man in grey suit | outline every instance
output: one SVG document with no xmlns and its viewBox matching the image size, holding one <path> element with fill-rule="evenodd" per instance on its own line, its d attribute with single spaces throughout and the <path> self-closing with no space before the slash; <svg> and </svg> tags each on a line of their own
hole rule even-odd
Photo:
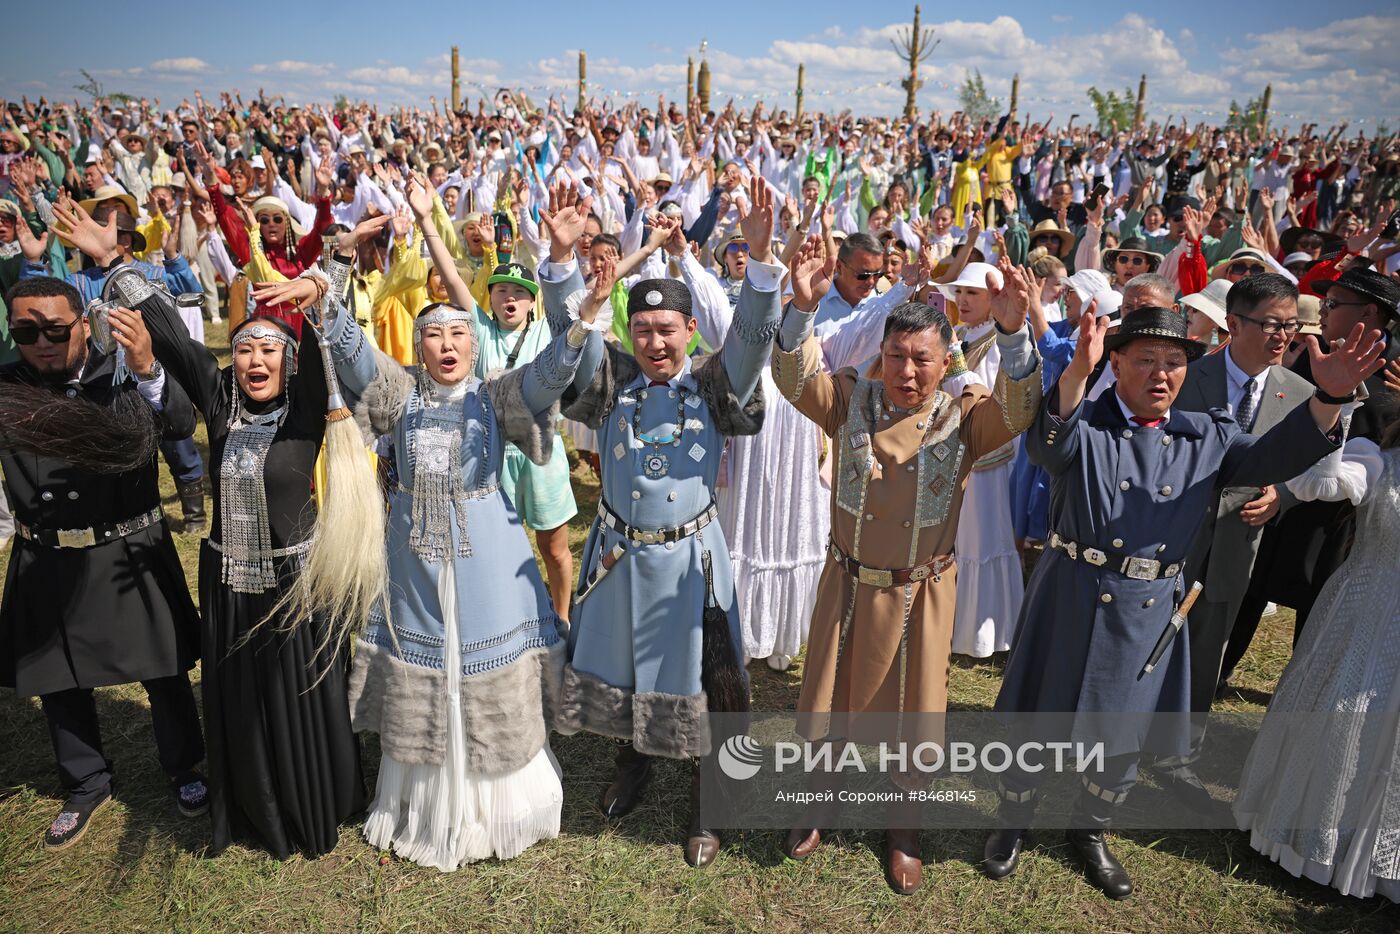
<svg viewBox="0 0 1400 934">
<path fill-rule="evenodd" d="M 1194 769 L 1204 736 L 1205 721 L 1214 698 L 1231 629 L 1247 589 L 1263 525 L 1279 511 L 1279 496 L 1271 487 L 1226 487 L 1220 490 L 1215 506 L 1202 527 L 1185 563 L 1185 581 L 1201 581 L 1204 590 L 1188 616 L 1191 679 L 1192 747 L 1188 756 L 1157 762 L 1157 769 L 1172 791 L 1197 810 L 1210 811 L 1215 807 Z M 1314 386 L 1280 364 L 1298 329 L 1297 288 L 1283 276 L 1268 273 L 1252 275 L 1234 284 L 1225 297 L 1230 340 L 1223 350 L 1192 362 L 1176 404 L 1179 409 L 1204 412 L 1214 409 L 1226 409 L 1245 432 L 1261 436 L 1311 396 Z"/>
</svg>

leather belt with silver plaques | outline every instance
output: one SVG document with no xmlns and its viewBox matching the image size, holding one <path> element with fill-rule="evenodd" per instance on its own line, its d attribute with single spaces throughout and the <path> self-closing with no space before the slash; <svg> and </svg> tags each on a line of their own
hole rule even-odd
<svg viewBox="0 0 1400 934">
<path fill-rule="evenodd" d="M 1115 571 L 1129 578 L 1144 581 L 1175 577 L 1181 569 L 1180 563 L 1163 564 L 1160 560 L 1130 556 L 1116 551 L 1088 546 L 1068 540 L 1052 531 L 1048 543 L 1050 547 L 1062 551 L 1074 560 Z"/>
<path fill-rule="evenodd" d="M 88 548 L 126 537 L 161 522 L 163 518 L 162 510 L 158 505 L 150 511 L 120 522 L 79 529 L 46 529 L 34 528 L 17 521 L 14 526 L 20 538 L 48 548 Z"/>
<path fill-rule="evenodd" d="M 707 509 L 685 524 L 675 527 L 656 530 L 643 530 L 630 526 L 603 501 L 599 499 L 598 516 L 603 524 L 621 534 L 630 541 L 649 545 L 675 542 L 694 535 L 717 518 L 717 505 L 712 501 Z"/>
<path fill-rule="evenodd" d="M 828 541 L 829 549 L 832 556 L 847 573 L 861 583 L 881 589 L 919 582 L 930 578 L 937 582 L 941 580 L 942 574 L 955 564 L 955 554 L 936 555 L 924 562 L 909 568 L 897 569 L 883 569 L 866 566 L 845 554 L 833 541 Z"/>
</svg>

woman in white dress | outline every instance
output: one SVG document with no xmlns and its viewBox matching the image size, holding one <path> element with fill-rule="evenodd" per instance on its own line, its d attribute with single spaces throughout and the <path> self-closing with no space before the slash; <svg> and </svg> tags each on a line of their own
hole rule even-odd
<svg viewBox="0 0 1400 934">
<path fill-rule="evenodd" d="M 1239 828 L 1250 831 L 1250 845 L 1291 873 L 1361 898 L 1377 893 L 1400 902 L 1400 641 L 1400 422 L 1393 422 L 1380 444 L 1356 438 L 1287 486 L 1299 500 L 1349 500 L 1357 506 L 1356 538 L 1349 558 L 1328 581 L 1316 602 L 1317 625 L 1306 627 L 1279 684 L 1243 772 L 1234 811 Z"/>
<path fill-rule="evenodd" d="M 1024 593 L 1023 572 L 1011 516 L 1010 480 L 1017 441 L 1013 441 L 980 459 L 967 479 L 963 503 L 964 522 L 959 523 L 956 539 L 957 568 L 957 599 L 952 646 L 953 653 L 982 658 L 1010 649 Z M 989 388 L 995 384 L 1001 358 L 995 340 L 996 324 L 990 315 L 993 290 L 999 290 L 1003 281 L 998 269 L 986 263 L 969 263 L 955 282 L 939 288 L 956 303 L 960 320 L 957 330 L 968 375 Z"/>
</svg>

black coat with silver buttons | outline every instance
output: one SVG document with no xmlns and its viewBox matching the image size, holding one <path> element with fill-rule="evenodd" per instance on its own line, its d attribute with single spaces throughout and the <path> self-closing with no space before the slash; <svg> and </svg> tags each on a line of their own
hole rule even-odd
<svg viewBox="0 0 1400 934">
<path fill-rule="evenodd" d="M 50 531 L 98 528 L 98 544 L 83 548 L 52 548 L 14 536 L 0 611 L 0 686 L 13 688 L 22 696 L 34 696 L 77 687 L 88 688 L 165 677 L 189 670 L 198 658 L 198 617 L 169 531 L 163 520 L 127 536 L 104 536 L 100 528 L 133 519 L 161 505 L 157 460 L 123 473 L 100 474 L 51 457 L 0 449 L 6 494 L 17 524 Z M 113 386 L 114 358 L 91 347 L 82 377 L 74 384 L 56 389 L 107 407 L 119 393 L 139 393 L 132 379 Z M 184 390 L 167 375 L 159 420 L 165 438 L 189 437 L 195 426 L 195 412 Z M 21 362 L 0 367 L 0 392 L 5 382 L 36 382 L 33 371 Z"/>
</svg>

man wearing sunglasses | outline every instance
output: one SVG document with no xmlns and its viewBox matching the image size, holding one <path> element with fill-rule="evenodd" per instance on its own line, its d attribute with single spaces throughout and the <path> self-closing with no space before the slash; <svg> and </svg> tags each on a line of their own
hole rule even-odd
<svg viewBox="0 0 1400 934">
<path fill-rule="evenodd" d="M 135 258 L 135 253 L 146 250 L 145 236 L 136 229 L 134 218 L 123 210 L 98 209 L 96 217 L 88 218 L 80 205 L 61 202 L 53 207 L 55 222 L 72 243 L 94 261 L 94 265 L 66 277 L 68 282 L 77 287 L 84 303 L 101 298 L 109 269 L 118 264 L 131 264 L 148 280 L 162 285 L 173 295 L 201 293 L 203 289 L 185 257 L 178 254 L 159 265 Z M 207 526 L 204 492 L 204 466 L 190 432 L 187 437 L 162 441 L 162 452 L 175 482 L 182 506 L 183 532 L 193 535 L 201 534 Z M 20 275 L 24 279 L 53 275 L 49 264 L 27 261 Z"/>
<path fill-rule="evenodd" d="M 839 248 L 831 288 L 819 302 L 814 319 L 814 332 L 819 340 L 833 333 L 859 312 L 864 321 L 883 321 L 888 312 L 908 299 L 913 290 L 901 279 L 882 295 L 876 295 L 876 283 L 884 273 L 884 249 L 876 238 L 867 233 L 855 233 L 846 237 Z M 849 365 L 863 370 L 867 360 L 826 360 L 832 371 Z"/>
<path fill-rule="evenodd" d="M 1190 700 L 1193 717 L 1190 752 L 1157 764 L 1168 788 L 1197 811 L 1209 812 L 1214 806 L 1195 769 L 1233 624 L 1244 599 L 1264 524 L 1277 512 L 1279 497 L 1275 487 L 1234 486 L 1222 489 L 1195 540 L 1185 567 L 1186 582 L 1201 581 L 1205 588 L 1189 616 Z M 1261 436 L 1312 395 L 1313 385 L 1281 364 L 1298 327 L 1297 288 L 1283 276 L 1262 272 L 1236 281 L 1226 293 L 1226 322 L 1231 337 L 1223 352 L 1201 356 L 1189 366 L 1175 407 L 1191 412 L 1229 411 L 1244 433 Z"/>
<path fill-rule="evenodd" d="M 161 507 L 155 459 L 125 468 L 100 463 L 143 439 L 114 425 L 93 425 L 94 412 L 128 412 L 148 406 L 159 414 L 150 430 L 174 437 L 189 437 L 195 425 L 194 409 L 181 388 L 158 370 L 144 332 L 119 335 L 132 376 L 115 382 L 115 355 L 91 346 L 79 291 L 59 279 L 37 278 L 19 281 L 8 293 L 9 323 L 22 360 L 0 368 L 0 383 L 44 388 L 47 424 L 22 453 L 11 443 L 0 457 L 6 493 L 15 514 L 17 532 L 0 612 L 0 683 L 23 697 L 40 697 L 66 801 L 45 835 L 46 848 L 68 848 L 82 836 L 92 815 L 112 799 L 113 765 L 104 753 L 92 689 L 141 681 L 148 695 L 160 762 L 181 812 L 194 817 L 207 809 L 207 792 L 197 768 L 204 755 L 198 716 L 187 675 L 199 655 L 198 620 Z M 130 439 L 121 443 L 84 441 L 91 437 Z M 91 406 L 80 410 L 68 408 L 81 400 Z"/>
</svg>

